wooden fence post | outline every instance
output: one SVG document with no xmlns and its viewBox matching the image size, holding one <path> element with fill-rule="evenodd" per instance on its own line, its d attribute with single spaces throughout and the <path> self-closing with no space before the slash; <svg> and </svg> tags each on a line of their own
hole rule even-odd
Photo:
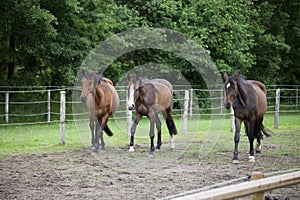
<svg viewBox="0 0 300 200">
<path fill-rule="evenodd" d="M 279 87 L 276 91 L 276 96 L 275 109 L 275 113 L 274 124 L 274 128 L 278 128 L 279 117 L 280 105 L 280 89 Z"/>
<path fill-rule="evenodd" d="M 51 91 L 49 90 L 47 90 L 47 122 L 50 122 L 51 120 Z"/>
<path fill-rule="evenodd" d="M 128 90 L 126 90 L 126 99 L 125 108 L 126 112 L 127 128 L 127 136 L 130 137 L 131 135 L 132 119 L 132 111 L 128 109 L 128 97 L 127 99 L 128 95 Z"/>
<path fill-rule="evenodd" d="M 189 116 L 192 116 L 193 112 L 192 110 L 193 108 L 193 89 L 188 90 L 190 91 L 190 95 L 189 110 Z"/>
<path fill-rule="evenodd" d="M 60 142 L 61 144 L 65 144 L 65 91 L 61 91 L 60 94 L 61 94 L 60 101 Z"/>
<path fill-rule="evenodd" d="M 6 92 L 5 95 L 5 122 L 8 123 L 9 121 L 9 92 Z"/>
<path fill-rule="evenodd" d="M 264 178 L 264 174 L 261 172 L 257 171 L 253 171 L 251 174 L 251 176 L 250 180 L 253 181 L 251 180 L 256 180 Z M 264 197 L 264 192 L 257 192 L 257 193 L 250 196 L 251 198 L 251 200 L 262 200 L 266 199 Z"/>
<path fill-rule="evenodd" d="M 183 120 L 183 133 L 186 134 L 187 132 L 187 128 L 188 112 L 189 96 L 189 91 L 187 90 L 185 90 L 184 101 L 184 105 Z"/>
<path fill-rule="evenodd" d="M 235 122 L 234 111 L 232 106 L 231 104 L 230 111 L 230 117 L 231 121 L 230 119 L 231 124 L 230 128 L 231 126 L 230 131 L 233 132 L 234 132 L 235 128 Z"/>
</svg>

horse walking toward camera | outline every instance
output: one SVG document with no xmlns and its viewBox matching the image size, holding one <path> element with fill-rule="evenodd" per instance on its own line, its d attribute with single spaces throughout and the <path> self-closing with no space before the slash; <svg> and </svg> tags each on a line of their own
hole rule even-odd
<svg viewBox="0 0 300 200">
<path fill-rule="evenodd" d="M 151 145 L 150 146 L 150 156 L 152 156 L 155 150 L 154 145 L 154 124 L 156 124 L 158 140 L 157 138 L 157 147 L 155 148 L 160 149 L 162 143 L 161 140 L 161 122 L 158 116 L 159 113 L 162 113 L 167 125 L 169 132 L 170 136 L 171 148 L 175 148 L 173 136 L 177 134 L 177 130 L 174 121 L 172 117 L 173 99 L 173 88 L 171 84 L 165 79 L 156 79 L 150 80 L 137 77 L 133 79 L 128 78 L 129 83 L 127 87 L 128 101 L 128 109 L 131 110 L 136 109 L 134 122 L 131 128 L 130 148 L 129 151 L 132 152 L 134 151 L 134 135 L 136 131 L 136 128 L 140 120 L 143 116 L 147 116 L 150 121 L 150 131 L 149 133 Z"/>
<path fill-rule="evenodd" d="M 238 74 L 234 76 L 228 76 L 225 72 L 224 77 L 225 81 L 224 86 L 224 91 L 225 95 L 224 104 L 228 110 L 232 104 L 234 112 L 235 120 L 235 133 L 234 140 L 235 144 L 234 148 L 233 163 L 238 163 L 238 145 L 240 138 L 240 134 L 241 124 L 243 121 L 245 126 L 250 146 L 248 162 L 253 162 L 255 161 L 253 144 L 255 137 L 257 141 L 256 150 L 257 154 L 261 152 L 261 139 L 263 139 L 263 135 L 270 138 L 270 134 L 267 132 L 262 123 L 263 121 L 263 117 L 267 110 L 267 104 L 266 91 L 265 87 L 261 82 L 253 80 L 245 80 Z"/>
<path fill-rule="evenodd" d="M 86 102 L 87 105 L 90 122 L 89 124 L 91 132 L 91 140 L 93 151 L 97 154 L 99 147 L 99 139 L 101 139 L 101 149 L 104 150 L 105 148 L 105 143 L 103 137 L 103 130 L 110 136 L 114 135 L 107 124 L 108 119 L 110 115 L 111 115 L 116 111 L 119 106 L 119 98 L 118 94 L 113 85 L 112 81 L 104 77 L 103 78 L 101 74 L 85 72 L 84 69 L 82 72 L 83 74 L 81 82 L 82 86 L 82 92 L 80 98 L 82 102 Z M 94 128 L 96 124 L 96 129 Z"/>
</svg>

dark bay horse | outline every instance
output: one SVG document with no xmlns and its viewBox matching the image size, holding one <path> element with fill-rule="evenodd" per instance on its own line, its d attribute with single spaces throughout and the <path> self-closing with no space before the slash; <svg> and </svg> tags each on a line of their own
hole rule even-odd
<svg viewBox="0 0 300 200">
<path fill-rule="evenodd" d="M 228 76 L 225 72 L 224 77 L 225 81 L 224 86 L 224 91 L 225 95 L 224 104 L 227 109 L 232 105 L 234 111 L 235 121 L 235 133 L 234 140 L 235 144 L 234 149 L 233 163 L 238 163 L 238 144 L 240 139 L 240 135 L 241 123 L 244 122 L 245 127 L 248 138 L 250 144 L 250 148 L 248 161 L 253 162 L 255 161 L 253 144 L 255 137 L 257 141 L 256 151 L 257 153 L 261 152 L 261 140 L 264 136 L 269 137 L 270 135 L 266 130 L 262 124 L 264 115 L 267 110 L 267 104 L 266 91 L 265 87 L 261 82 L 253 80 L 245 80 L 238 74 L 234 76 Z"/>
<path fill-rule="evenodd" d="M 132 152 L 134 151 L 134 135 L 138 124 L 141 118 L 144 116 L 148 117 L 150 121 L 150 130 L 149 134 L 151 143 L 150 150 L 150 156 L 152 156 L 155 150 L 154 145 L 154 124 L 156 124 L 158 138 L 156 148 L 160 149 L 162 143 L 161 140 L 161 122 L 158 116 L 159 113 L 162 113 L 166 122 L 169 132 L 170 136 L 171 148 L 175 148 L 173 136 L 177 134 L 177 130 L 174 121 L 172 117 L 173 99 L 173 87 L 167 80 L 163 79 L 152 79 L 152 80 L 140 78 L 137 77 L 132 79 L 128 78 L 129 83 L 127 88 L 128 100 L 128 109 L 131 110 L 136 109 L 134 122 L 131 128 L 130 148 L 129 151 Z"/>
<path fill-rule="evenodd" d="M 86 72 L 83 70 L 82 72 L 83 74 L 81 82 L 82 86 L 82 92 L 80 98 L 82 102 L 86 102 L 87 105 L 90 122 L 89 124 L 91 132 L 91 137 L 92 135 L 91 141 L 94 153 L 97 153 L 99 148 L 99 137 L 101 140 L 101 149 L 103 150 L 105 149 L 105 145 L 103 137 L 103 130 L 110 136 L 114 135 L 108 126 L 107 123 L 109 116 L 113 114 L 117 109 L 119 105 L 119 98 L 118 94 L 115 89 L 112 81 L 106 78 L 101 75 L 94 72 L 92 73 Z M 94 128 L 96 124 L 96 129 Z"/>
</svg>

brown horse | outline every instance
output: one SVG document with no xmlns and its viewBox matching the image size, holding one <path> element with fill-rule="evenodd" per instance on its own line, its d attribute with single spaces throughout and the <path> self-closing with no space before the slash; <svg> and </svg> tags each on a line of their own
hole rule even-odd
<svg viewBox="0 0 300 200">
<path fill-rule="evenodd" d="M 86 72 L 83 70 L 82 72 L 83 74 L 81 82 L 82 86 L 82 92 L 80 98 L 82 102 L 86 102 L 90 121 L 89 127 L 90 125 L 91 135 L 92 136 L 91 141 L 94 152 L 98 152 L 99 146 L 99 137 L 101 140 L 101 149 L 103 150 L 105 149 L 105 145 L 103 137 L 103 130 L 110 136 L 114 135 L 108 126 L 107 123 L 109 116 L 113 114 L 117 109 L 119 105 L 119 97 L 117 93 L 111 80 L 103 77 L 99 74 Z M 95 124 L 97 129 L 94 131 Z"/>
<path fill-rule="evenodd" d="M 134 136 L 136 129 L 136 127 L 143 116 L 147 116 L 150 120 L 150 130 L 149 134 L 151 143 L 150 150 L 150 156 L 152 156 L 155 150 L 154 145 L 154 124 L 156 124 L 157 131 L 158 136 L 156 149 L 160 149 L 162 143 L 161 140 L 161 122 L 158 116 L 159 113 L 162 113 L 166 121 L 170 136 L 171 148 L 175 147 L 174 143 L 173 136 L 177 134 L 177 130 L 174 121 L 172 117 L 173 99 L 173 88 L 171 84 L 166 80 L 162 79 L 156 79 L 150 80 L 136 77 L 138 78 L 131 79 L 128 77 L 129 84 L 127 88 L 128 92 L 128 109 L 131 110 L 136 109 L 134 122 L 131 129 L 130 147 L 129 151 L 132 152 L 134 151 Z"/>
<path fill-rule="evenodd" d="M 233 77 L 229 76 L 225 73 L 224 76 L 225 81 L 224 86 L 224 91 L 225 95 L 224 104 L 228 110 L 232 104 L 233 108 L 235 117 L 235 133 L 234 140 L 235 144 L 234 149 L 233 163 L 238 163 L 238 145 L 240 138 L 240 134 L 241 124 L 243 121 L 245 126 L 248 139 L 250 144 L 249 159 L 248 157 L 249 162 L 255 162 L 253 142 L 256 137 L 257 142 L 256 151 L 257 153 L 261 152 L 261 140 L 263 137 L 263 133 L 266 137 L 270 136 L 262 124 L 264 115 L 267 110 L 267 104 L 266 91 L 265 87 L 261 82 L 253 80 L 245 80 L 238 74 Z"/>
</svg>

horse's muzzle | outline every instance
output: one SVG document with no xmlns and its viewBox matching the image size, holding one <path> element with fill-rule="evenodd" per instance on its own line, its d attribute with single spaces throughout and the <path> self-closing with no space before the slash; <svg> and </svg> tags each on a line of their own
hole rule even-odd
<svg viewBox="0 0 300 200">
<path fill-rule="evenodd" d="M 83 103 L 85 103 L 87 100 L 87 96 L 81 96 L 80 99 L 82 102 Z"/>
<path fill-rule="evenodd" d="M 130 105 L 128 107 L 129 110 L 133 110 L 135 106 L 134 104 Z"/>
<path fill-rule="evenodd" d="M 225 107 L 226 109 L 230 109 L 231 105 L 230 103 L 225 103 Z"/>
</svg>

